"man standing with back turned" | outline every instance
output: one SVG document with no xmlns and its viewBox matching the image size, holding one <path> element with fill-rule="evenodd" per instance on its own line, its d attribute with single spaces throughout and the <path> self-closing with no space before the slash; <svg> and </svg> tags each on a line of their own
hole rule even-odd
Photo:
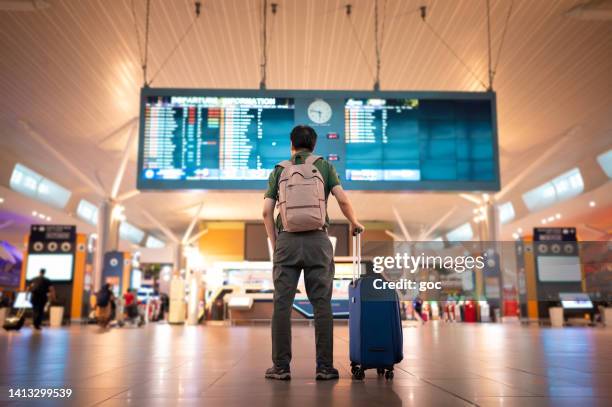
<svg viewBox="0 0 612 407">
<path fill-rule="evenodd" d="M 264 373 L 267 379 L 290 380 L 291 344 L 291 325 L 290 318 L 299 278 L 303 269 L 306 292 L 314 310 L 316 350 L 316 380 L 338 379 L 338 372 L 333 366 L 333 320 L 331 301 L 334 269 L 332 244 L 327 234 L 329 219 L 327 215 L 327 200 L 330 192 L 334 195 L 342 212 L 351 224 L 351 230 L 363 231 L 363 227 L 356 219 L 352 206 L 340 183 L 334 167 L 327 161 L 313 154 L 317 138 L 316 132 L 309 126 L 296 126 L 291 133 L 291 159 L 277 164 L 269 179 L 269 187 L 265 195 L 263 214 L 264 224 L 273 249 L 274 310 L 272 320 L 272 357 L 274 365 Z M 274 209 L 278 201 L 279 214 L 274 222 Z"/>
</svg>

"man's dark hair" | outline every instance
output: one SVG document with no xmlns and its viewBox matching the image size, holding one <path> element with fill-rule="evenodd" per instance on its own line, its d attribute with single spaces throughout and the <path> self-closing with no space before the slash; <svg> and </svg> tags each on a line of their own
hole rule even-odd
<svg viewBox="0 0 612 407">
<path fill-rule="evenodd" d="M 316 132 L 312 127 L 304 125 L 299 125 L 294 127 L 290 134 L 291 143 L 294 149 L 299 150 L 307 150 L 311 152 L 314 150 L 316 144 L 317 136 Z"/>
<path fill-rule="evenodd" d="M 46 270 L 47 269 L 41 268 L 39 272 L 40 275 L 44 276 L 46 272 Z"/>
</svg>

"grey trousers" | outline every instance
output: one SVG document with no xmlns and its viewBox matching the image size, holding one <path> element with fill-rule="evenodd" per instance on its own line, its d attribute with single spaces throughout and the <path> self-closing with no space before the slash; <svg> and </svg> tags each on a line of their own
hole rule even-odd
<svg viewBox="0 0 612 407">
<path fill-rule="evenodd" d="M 291 324 L 290 319 L 298 281 L 302 270 L 304 270 L 304 280 L 307 296 L 314 310 L 317 367 L 333 366 L 333 318 L 331 304 L 334 270 L 332 245 L 326 232 L 322 231 L 306 232 L 292 233 L 284 232 L 280 233 L 277 240 L 273 258 L 274 306 L 272 321 L 272 358 L 275 365 L 281 367 L 288 367 L 292 358 L 291 347 Z"/>
</svg>

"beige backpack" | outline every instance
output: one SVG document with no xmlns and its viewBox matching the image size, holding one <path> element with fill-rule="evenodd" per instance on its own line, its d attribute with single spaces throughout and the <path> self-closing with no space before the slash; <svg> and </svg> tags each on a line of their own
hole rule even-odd
<svg viewBox="0 0 612 407">
<path fill-rule="evenodd" d="M 322 229 L 325 223 L 326 215 L 326 207 L 324 183 L 323 176 L 313 164 L 322 157 L 310 154 L 305 160 L 304 164 L 296 164 L 289 160 L 277 164 L 283 168 L 279 180 L 279 200 L 277 206 L 279 210 L 284 230 L 288 232 L 298 232 Z"/>
</svg>

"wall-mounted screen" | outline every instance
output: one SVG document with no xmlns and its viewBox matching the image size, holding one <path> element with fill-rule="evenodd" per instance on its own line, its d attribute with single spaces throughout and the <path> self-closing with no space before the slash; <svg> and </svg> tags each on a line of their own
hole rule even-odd
<svg viewBox="0 0 612 407">
<path fill-rule="evenodd" d="M 540 282 L 581 282 L 581 271 L 580 258 L 576 256 L 537 256 L 537 263 L 538 277 Z"/>
<path fill-rule="evenodd" d="M 289 132 L 296 124 L 305 124 L 313 127 L 319 135 L 315 152 L 333 163 L 345 188 L 360 190 L 499 190 L 495 93 L 442 92 L 279 91 L 170 89 L 144 88 L 142 92 L 138 168 L 138 188 L 143 189 L 238 189 L 261 190 L 266 188 L 269 174 L 277 163 L 288 158 L 290 154 Z"/>
<path fill-rule="evenodd" d="M 26 280 L 31 280 L 38 276 L 42 268 L 46 270 L 45 276 L 52 281 L 72 281 L 74 254 L 29 254 L 27 257 L 27 263 Z"/>
</svg>

